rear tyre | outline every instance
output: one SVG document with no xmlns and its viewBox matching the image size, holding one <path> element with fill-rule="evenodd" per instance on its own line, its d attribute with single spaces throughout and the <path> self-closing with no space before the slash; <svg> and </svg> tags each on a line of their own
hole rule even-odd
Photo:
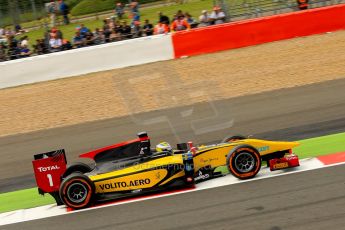
<svg viewBox="0 0 345 230">
<path fill-rule="evenodd" d="M 86 176 L 80 173 L 73 173 L 64 179 L 60 187 L 60 192 L 59 190 L 60 197 L 64 204 L 69 207 L 75 209 L 80 209 L 88 207 L 91 204 L 93 196 L 95 189 L 94 190 L 94 185 L 90 179 Z"/>
<path fill-rule="evenodd" d="M 235 135 L 233 136 L 229 136 L 223 139 L 222 143 L 230 142 L 234 141 L 247 139 L 247 137 L 240 135 Z"/>
<path fill-rule="evenodd" d="M 261 167 L 261 158 L 259 152 L 253 147 L 249 145 L 240 145 L 231 150 L 227 157 L 227 161 L 226 161 L 229 172 L 239 179 L 249 179 L 254 177 L 259 171 Z"/>
</svg>

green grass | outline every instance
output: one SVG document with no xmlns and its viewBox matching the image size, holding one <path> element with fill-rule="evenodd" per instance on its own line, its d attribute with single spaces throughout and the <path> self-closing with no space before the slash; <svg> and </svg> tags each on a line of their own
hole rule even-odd
<svg viewBox="0 0 345 230">
<path fill-rule="evenodd" d="M 36 15 L 32 12 L 22 12 L 20 15 L 20 24 L 23 28 L 35 25 L 37 23 L 38 23 L 37 19 L 42 17 L 46 16 L 46 14 L 44 10 L 37 9 Z M 7 15 L 2 15 L 0 25 L 2 27 L 9 27 L 13 28 L 13 21 L 11 16 Z"/>
<path fill-rule="evenodd" d="M 212 9 L 213 4 L 213 0 L 199 0 L 197 1 L 192 1 L 188 3 L 184 4 L 177 4 L 169 6 L 162 6 L 149 8 L 145 8 L 141 10 L 141 22 L 148 18 L 154 25 L 158 20 L 158 12 L 160 11 L 171 18 L 178 10 L 182 10 L 184 12 L 189 12 L 196 20 L 201 13 L 201 11 L 205 9 L 209 10 Z M 73 23 L 69 25 L 63 25 L 58 27 L 62 32 L 65 39 L 72 40 L 76 31 L 75 28 L 82 23 Z M 35 43 L 36 39 L 40 39 L 44 37 L 45 30 L 42 28 L 37 30 L 33 30 L 25 34 L 25 35 L 29 36 L 30 41 L 31 40 L 30 44 L 32 45 Z M 90 20 L 81 22 L 92 31 L 96 28 L 101 28 L 103 24 L 102 20 L 105 18 L 100 16 L 99 20 Z M 21 35 L 19 36 L 25 36 Z"/>
<path fill-rule="evenodd" d="M 68 6 L 71 11 L 76 5 L 77 5 L 84 0 L 65 0 L 65 2 Z"/>
<path fill-rule="evenodd" d="M 308 139 L 307 139 L 300 141 L 301 145 L 295 148 L 293 152 L 296 152 L 300 158 L 305 158 L 326 155 L 330 153 L 344 152 L 345 150 L 345 133 L 338 133 L 340 134 L 335 134 L 331 135 Z"/>
<path fill-rule="evenodd" d="M 314 138 L 299 141 L 302 145 L 294 149 L 294 152 L 298 154 L 301 159 L 306 158 L 329 154 L 339 152 L 345 151 L 345 133 L 341 133 L 337 134 L 320 137 Z M 0 194 L 0 213 L 5 212 L 21 209 L 25 209 L 55 203 L 54 199 L 49 195 L 43 196 L 39 195 L 36 188 L 31 188 L 33 189 L 28 189 L 12 192 Z M 217 169 L 216 171 L 220 171 L 225 174 L 228 173 L 227 167 L 223 166 Z"/>
<path fill-rule="evenodd" d="M 49 195 L 41 196 L 38 193 L 37 188 L 30 188 L 32 189 L 28 189 L 12 192 L 4 193 L 0 194 L 0 213 L 11 211 L 15 210 L 24 209 L 41 206 L 43 205 L 52 204 L 55 202 L 53 198 Z"/>
<path fill-rule="evenodd" d="M 100 12 L 104 11 L 111 10 L 114 8 L 114 1 L 112 0 L 85 0 L 83 1 L 82 1 L 78 4 L 71 10 L 71 14 L 76 16 L 81 15 Z"/>
<path fill-rule="evenodd" d="M 110 0 L 81 0 L 83 1 L 77 0 L 80 2 L 79 3 L 75 5 L 71 11 L 71 14 L 75 16 L 88 14 L 93 13 L 98 13 L 103 11 L 112 10 L 114 9 L 115 3 L 120 2 L 124 3 L 123 4 L 123 5 L 128 4 L 128 0 L 116 0 L 118 1 Z M 143 5 L 141 4 L 156 2 L 161 1 L 159 0 L 140 0 L 140 4 Z M 76 0 L 73 1 L 76 2 Z"/>
<path fill-rule="evenodd" d="M 213 1 L 211 0 L 203 0 L 199 1 L 190 1 L 189 3 L 183 4 L 177 4 L 169 6 L 165 6 L 150 8 L 143 9 L 141 12 L 141 20 L 149 19 L 154 24 L 158 22 L 158 12 L 162 12 L 166 15 L 171 19 L 175 13 L 179 10 L 182 10 L 183 12 L 187 12 L 191 14 L 195 20 L 198 20 L 198 18 L 201 14 L 201 10 L 206 10 L 211 11 L 213 6 Z"/>
<path fill-rule="evenodd" d="M 63 37 L 71 41 L 74 36 L 76 31 L 76 27 L 80 25 L 82 23 L 73 23 L 71 24 L 58 27 L 62 32 L 63 33 Z M 44 37 L 45 29 L 42 28 L 42 29 L 30 31 L 30 32 L 20 35 L 17 37 L 19 38 L 25 35 L 29 37 L 31 46 L 34 45 L 37 39 L 43 39 Z M 98 27 L 99 28 L 101 28 L 103 23 L 102 22 L 101 20 L 98 20 L 94 21 L 87 21 L 83 22 L 83 23 L 86 27 L 94 29 Z"/>
</svg>

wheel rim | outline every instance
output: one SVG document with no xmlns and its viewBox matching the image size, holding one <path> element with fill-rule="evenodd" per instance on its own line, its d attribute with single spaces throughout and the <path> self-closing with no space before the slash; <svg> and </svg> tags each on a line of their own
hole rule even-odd
<svg viewBox="0 0 345 230">
<path fill-rule="evenodd" d="M 254 168 L 255 164 L 255 160 L 252 154 L 245 152 L 240 152 L 235 158 L 235 166 L 237 170 L 241 173 L 245 173 L 249 172 Z"/>
<path fill-rule="evenodd" d="M 86 199 L 88 192 L 88 191 L 85 185 L 81 183 L 73 183 L 72 185 L 68 187 L 67 194 L 69 200 L 75 203 L 81 203 Z"/>
</svg>

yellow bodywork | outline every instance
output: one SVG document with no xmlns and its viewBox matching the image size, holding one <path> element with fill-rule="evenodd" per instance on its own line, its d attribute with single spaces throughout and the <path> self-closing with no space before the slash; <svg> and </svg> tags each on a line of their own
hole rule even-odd
<svg viewBox="0 0 345 230">
<path fill-rule="evenodd" d="M 95 183 L 96 193 L 104 193 L 126 191 L 136 190 L 154 187 L 163 185 L 175 179 L 184 177 L 185 173 L 183 169 L 183 154 L 175 154 L 175 155 L 154 159 L 146 163 L 142 163 L 119 170 L 95 175 L 88 177 Z M 246 139 L 227 143 L 223 143 L 215 145 L 205 146 L 200 146 L 197 151 L 193 159 L 194 161 L 194 172 L 197 172 L 199 169 L 207 166 L 213 168 L 225 165 L 227 156 L 231 150 L 237 146 L 246 144 L 256 148 L 262 156 L 275 152 L 292 149 L 300 144 L 296 142 L 281 142 L 252 139 Z M 167 169 L 166 165 L 174 165 L 182 168 L 182 170 L 176 170 L 169 176 L 169 169 Z"/>
<path fill-rule="evenodd" d="M 172 165 L 183 169 L 183 162 L 182 155 L 175 155 L 171 156 L 168 156 L 147 162 L 135 165 L 124 169 L 101 174 L 88 177 L 95 183 L 96 193 L 103 193 L 123 191 L 128 191 L 149 188 L 156 186 L 160 181 L 162 186 L 173 179 L 184 176 L 184 172 L 180 171 L 170 177 L 167 177 L 168 169 L 163 166 Z"/>
<path fill-rule="evenodd" d="M 203 167 L 210 166 L 211 168 L 215 168 L 221 166 L 226 165 L 226 159 L 228 154 L 231 150 L 237 146 L 242 145 L 249 145 L 255 148 L 259 151 L 260 155 L 263 156 L 274 152 L 292 149 L 300 144 L 297 142 L 288 142 L 270 141 L 255 139 L 245 139 L 243 140 L 239 140 L 232 142 L 227 143 L 223 143 L 211 146 L 199 147 L 196 155 L 194 158 L 194 166 L 196 171 Z"/>
</svg>

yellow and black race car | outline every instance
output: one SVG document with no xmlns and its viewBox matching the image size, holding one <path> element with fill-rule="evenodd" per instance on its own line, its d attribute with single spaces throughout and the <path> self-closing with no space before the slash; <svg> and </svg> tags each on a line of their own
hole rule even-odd
<svg viewBox="0 0 345 230">
<path fill-rule="evenodd" d="M 63 204 L 74 209 L 84 208 L 95 202 L 130 196 L 140 193 L 151 192 L 178 186 L 192 186 L 196 183 L 219 176 L 214 170 L 220 166 L 226 166 L 231 174 L 240 179 L 246 179 L 253 178 L 260 170 L 262 161 L 267 161 L 268 166 L 273 170 L 299 166 L 298 157 L 292 153 L 292 148 L 299 144 L 295 142 L 281 142 L 253 139 L 237 136 L 229 138 L 218 144 L 194 147 L 192 142 L 178 144 L 176 150 L 166 149 L 162 151 L 155 151 L 150 148 L 150 140 L 146 132 L 138 133 L 137 139 L 106 147 L 80 155 L 80 157 L 93 159 L 96 163 L 94 167 L 81 163 L 72 164 L 68 168 L 64 149 L 35 155 L 33 164 L 36 180 L 40 194 L 49 193 L 54 197 L 58 205 Z"/>
</svg>

